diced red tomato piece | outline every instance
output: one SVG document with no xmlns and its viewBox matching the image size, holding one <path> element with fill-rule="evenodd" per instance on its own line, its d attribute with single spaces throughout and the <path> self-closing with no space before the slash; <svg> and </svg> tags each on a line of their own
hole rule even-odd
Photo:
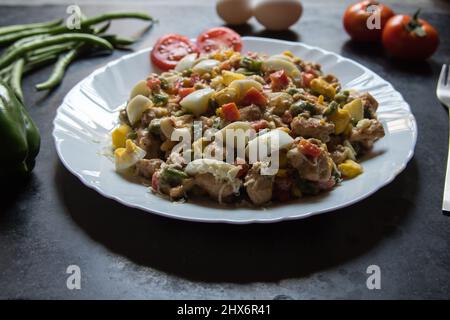
<svg viewBox="0 0 450 320">
<path fill-rule="evenodd" d="M 304 72 L 303 71 L 302 76 L 304 86 L 308 87 L 310 86 L 310 82 L 315 78 L 316 78 L 316 75 L 312 73 Z"/>
<path fill-rule="evenodd" d="M 305 139 L 301 139 L 303 140 L 300 140 L 298 147 L 301 152 L 306 155 L 315 158 L 319 156 L 321 154 L 322 150 L 320 147 L 312 143 Z"/>
<path fill-rule="evenodd" d="M 230 103 L 229 103 L 222 105 L 221 110 L 222 108 L 223 117 L 224 115 L 225 120 L 230 121 L 236 121 L 240 119 L 240 114 L 239 110 L 234 102 Z"/>
<path fill-rule="evenodd" d="M 160 89 L 161 80 L 155 77 L 153 78 L 149 78 L 146 83 L 148 88 L 149 88 L 154 91 L 156 91 Z"/>
<path fill-rule="evenodd" d="M 280 90 L 288 86 L 289 84 L 289 79 L 285 71 L 284 70 L 280 70 L 270 74 L 271 86 L 272 90 Z"/>
<path fill-rule="evenodd" d="M 269 124 L 266 120 L 260 120 L 252 123 L 251 125 L 254 130 L 258 132 L 263 129 L 268 128 Z"/>
<path fill-rule="evenodd" d="M 276 177 L 274 183 L 274 194 L 273 194 L 276 199 L 280 201 L 285 201 L 289 200 L 291 196 L 291 192 L 290 191 L 293 183 L 291 177 Z"/>
<path fill-rule="evenodd" d="M 267 104 L 267 99 L 263 94 L 263 93 L 256 89 L 257 88 L 251 87 L 244 96 L 241 103 L 244 105 L 247 105 L 254 104 L 259 106 L 263 106 Z"/>
<path fill-rule="evenodd" d="M 189 87 L 191 88 L 180 88 L 178 89 L 178 93 L 181 98 L 183 98 L 191 93 L 195 91 L 195 88 L 193 87 Z"/>
</svg>

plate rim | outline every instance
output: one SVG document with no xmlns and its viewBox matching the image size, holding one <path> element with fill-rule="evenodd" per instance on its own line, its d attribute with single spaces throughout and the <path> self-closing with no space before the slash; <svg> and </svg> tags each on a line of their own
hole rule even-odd
<svg viewBox="0 0 450 320">
<path fill-rule="evenodd" d="M 269 42 L 287 45 L 302 46 L 309 50 L 317 50 L 326 55 L 331 55 L 340 60 L 346 61 L 356 65 L 362 69 L 388 85 L 392 90 L 398 94 L 409 112 L 409 117 L 411 122 L 412 142 L 409 152 L 403 162 L 397 169 L 392 171 L 388 177 L 374 189 L 363 193 L 359 196 L 347 202 L 318 210 L 310 211 L 305 213 L 273 218 L 252 218 L 239 220 L 235 220 L 224 218 L 219 218 L 215 219 L 209 218 L 189 217 L 176 215 L 153 209 L 124 200 L 118 196 L 110 194 L 105 191 L 96 184 L 91 183 L 83 176 L 68 164 L 61 151 L 57 134 L 56 123 L 67 98 L 71 93 L 79 89 L 82 83 L 91 79 L 97 74 L 125 59 L 129 59 L 144 52 L 149 52 L 153 47 L 144 48 L 132 53 L 124 55 L 96 69 L 78 82 L 69 90 L 58 107 L 54 118 L 52 122 L 53 127 L 52 134 L 57 154 L 59 159 L 67 170 L 81 181 L 87 187 L 94 190 L 104 197 L 108 199 L 114 200 L 125 206 L 154 214 L 168 218 L 185 221 L 208 223 L 233 224 L 276 223 L 285 221 L 305 219 L 320 214 L 330 212 L 330 213 L 343 208 L 348 207 L 369 197 L 392 182 L 406 167 L 413 157 L 417 143 L 418 129 L 416 119 L 409 104 L 404 98 L 402 94 L 388 81 L 384 79 L 375 72 L 358 62 L 331 51 L 315 46 L 310 45 L 300 42 L 260 37 L 249 36 L 245 36 L 241 39 L 246 40 Z"/>
</svg>

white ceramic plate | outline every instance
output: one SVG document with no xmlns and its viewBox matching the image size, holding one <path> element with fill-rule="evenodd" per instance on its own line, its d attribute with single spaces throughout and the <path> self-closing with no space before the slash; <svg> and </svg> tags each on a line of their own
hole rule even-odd
<svg viewBox="0 0 450 320">
<path fill-rule="evenodd" d="M 404 168 L 413 155 L 417 134 L 416 123 L 408 105 L 397 91 L 388 82 L 358 63 L 322 49 L 299 43 L 252 37 L 243 37 L 244 51 L 252 51 L 274 54 L 289 50 L 305 60 L 320 63 L 325 73 L 336 74 L 344 88 L 353 88 L 360 91 L 369 91 L 379 102 L 378 116 L 385 128 L 386 136 L 376 144 L 371 156 L 363 161 L 365 173 L 352 180 L 346 181 L 328 193 L 286 204 L 273 206 L 263 209 L 222 207 L 209 201 L 200 203 L 174 203 L 153 194 L 144 186 L 125 179 L 116 173 L 111 158 L 105 155 L 108 147 L 110 131 L 117 125 L 118 110 L 125 102 L 134 84 L 148 75 L 153 70 L 148 57 L 150 48 L 120 58 L 95 71 L 75 86 L 66 96 L 55 117 L 53 134 L 58 154 L 64 165 L 86 185 L 96 190 L 101 194 L 128 206 L 169 217 L 196 221 L 237 223 L 270 222 L 302 218 L 348 206 L 367 197 L 393 180 Z"/>
</svg>

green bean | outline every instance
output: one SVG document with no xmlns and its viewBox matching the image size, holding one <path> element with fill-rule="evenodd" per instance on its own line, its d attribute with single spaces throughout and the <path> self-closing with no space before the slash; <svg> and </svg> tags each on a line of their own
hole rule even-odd
<svg viewBox="0 0 450 320">
<path fill-rule="evenodd" d="M 21 46 L 26 43 L 31 41 L 40 39 L 41 40 L 49 36 L 47 35 L 35 35 L 37 36 L 32 36 L 21 39 L 17 41 L 13 44 L 7 48 L 6 48 L 5 52 L 9 52 Z"/>
<path fill-rule="evenodd" d="M 18 98 L 22 101 L 24 101 L 23 94 L 21 86 L 21 82 L 25 63 L 25 59 L 21 58 L 14 63 L 11 73 L 10 84 L 11 88 L 15 93 Z"/>
<path fill-rule="evenodd" d="M 18 25 L 13 25 L 2 27 L 0 27 L 0 35 L 10 34 L 10 33 L 22 31 L 30 29 L 44 28 L 48 28 L 53 27 L 60 25 L 63 21 L 63 19 L 56 19 L 58 20 L 47 21 L 49 22 L 34 23 Z"/>
<path fill-rule="evenodd" d="M 3 46 L 14 42 L 22 39 L 34 36 L 48 34 L 53 29 L 47 28 L 39 28 L 37 29 L 33 29 L 25 30 L 18 32 L 4 35 L 0 36 L 0 46 Z"/>
<path fill-rule="evenodd" d="M 109 28 L 111 24 L 111 22 L 109 21 L 107 22 L 103 25 L 99 27 L 95 28 L 93 28 L 93 34 L 97 35 L 106 32 Z"/>
<path fill-rule="evenodd" d="M 49 78 L 44 82 L 36 85 L 35 88 L 39 91 L 49 89 L 51 89 L 59 84 L 62 80 L 66 69 L 70 64 L 70 63 L 74 61 L 81 52 L 83 44 L 79 44 L 79 45 L 65 54 L 60 56 L 57 62 L 54 67 L 52 72 Z"/>
<path fill-rule="evenodd" d="M 103 22 L 118 19 L 131 18 L 143 20 L 148 21 L 155 21 L 152 17 L 146 14 L 137 12 L 113 12 L 91 17 L 93 18 L 87 18 L 81 21 L 80 26 L 81 29 L 86 29 L 91 26 Z M 33 29 L 25 30 L 18 32 L 1 36 L 0 37 L 0 46 L 7 44 L 26 37 L 44 34 L 52 34 L 52 35 L 71 32 L 73 31 L 76 32 L 80 30 L 74 30 L 68 29 L 66 25 L 63 25 L 50 28 Z"/>
<path fill-rule="evenodd" d="M 6 74 L 3 78 L 2 76 L 2 81 L 6 83 L 9 83 L 11 76 L 10 72 L 9 74 Z"/>
<path fill-rule="evenodd" d="M 26 74 L 34 70 L 44 66 L 48 64 L 52 63 L 57 60 L 58 56 L 59 55 L 53 54 L 51 55 L 46 55 L 32 61 L 27 61 L 26 64 L 24 68 L 24 74 Z"/>
<path fill-rule="evenodd" d="M 74 33 L 69 34 L 63 34 L 49 37 L 41 40 L 33 41 L 28 42 L 19 47 L 12 51 L 8 52 L 0 58 L 0 69 L 6 66 L 11 63 L 18 58 L 33 50 L 51 45 L 56 44 L 67 42 L 79 41 L 97 45 L 109 50 L 113 49 L 112 45 L 107 41 L 99 37 L 90 34 Z"/>
<path fill-rule="evenodd" d="M 0 70 L 0 77 L 5 75 L 6 74 L 10 73 L 11 69 L 12 69 L 12 65 L 10 66 L 9 66 Z"/>
<path fill-rule="evenodd" d="M 115 35 L 103 35 L 101 37 L 111 43 L 114 47 L 119 46 L 127 46 L 132 44 L 138 40 L 134 38 L 122 37 Z"/>
<path fill-rule="evenodd" d="M 37 49 L 33 51 L 29 52 L 29 57 L 38 56 L 42 55 L 43 54 L 50 54 L 54 53 L 58 54 L 65 51 L 72 49 L 75 45 L 75 43 L 70 43 L 64 44 L 66 43 L 62 44 L 58 44 L 50 46 Z"/>
</svg>

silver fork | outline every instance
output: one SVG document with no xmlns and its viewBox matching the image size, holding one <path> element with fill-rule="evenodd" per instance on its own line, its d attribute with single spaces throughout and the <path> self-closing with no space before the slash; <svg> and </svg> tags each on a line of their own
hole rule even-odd
<svg viewBox="0 0 450 320">
<path fill-rule="evenodd" d="M 443 104 L 448 108 L 450 112 L 450 81 L 449 66 L 444 64 L 442 68 L 438 82 L 436 93 L 438 98 L 441 102 Z M 450 212 L 450 144 L 449 147 L 449 154 L 447 160 L 446 174 L 445 181 L 442 210 L 448 215 Z M 449 135 L 449 141 L 450 139 L 450 133 Z M 450 114 L 449 115 L 450 120 Z"/>
</svg>

